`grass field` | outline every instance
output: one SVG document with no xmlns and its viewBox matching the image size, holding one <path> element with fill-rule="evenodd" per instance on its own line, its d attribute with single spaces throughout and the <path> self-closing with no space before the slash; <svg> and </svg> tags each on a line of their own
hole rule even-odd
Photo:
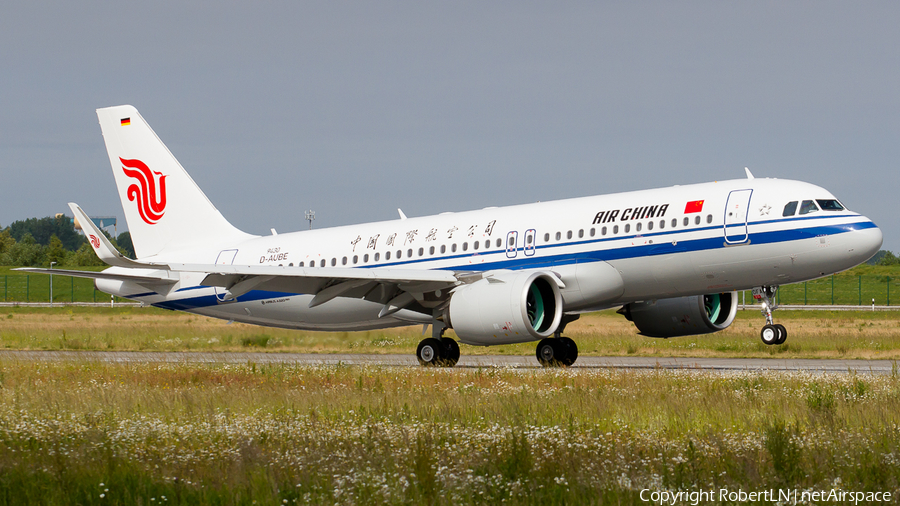
<svg viewBox="0 0 900 506">
<path fill-rule="evenodd" d="M 332 366 L 321 367 L 234 365 L 123 365 L 92 363 L 23 363 L 0 361 L 0 504 L 469 504 L 640 504 L 641 489 L 677 491 L 794 489 L 900 493 L 900 378 L 896 376 L 819 375 L 791 373 L 693 373 L 682 371 L 615 371 L 391 368 Z"/>
<path fill-rule="evenodd" d="M 336 353 L 413 353 L 422 336 L 421 327 L 410 327 L 364 332 L 312 332 L 266 328 L 151 308 L 65 308 L 0 308 L 0 347 L 9 349 L 54 350 L 215 351 L 248 351 Z M 735 323 L 724 331 L 713 334 L 662 339 L 639 336 L 632 324 L 613 311 L 588 314 L 569 326 L 565 334 L 576 340 L 581 355 L 626 356 L 833 358 L 900 359 L 900 312 L 845 311 L 778 311 L 775 318 L 790 331 L 787 344 L 779 346 L 766 346 L 759 340 L 759 331 L 765 320 L 757 310 L 739 311 Z M 535 342 L 516 345 L 481 347 L 462 345 L 462 354 L 507 354 L 528 356 L 534 354 Z"/>
</svg>

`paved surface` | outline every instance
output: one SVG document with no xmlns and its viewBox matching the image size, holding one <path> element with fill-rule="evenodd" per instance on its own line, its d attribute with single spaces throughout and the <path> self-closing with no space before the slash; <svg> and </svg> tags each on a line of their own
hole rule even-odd
<svg viewBox="0 0 900 506">
<path fill-rule="evenodd" d="M 39 361 L 92 361 L 118 363 L 276 363 L 311 365 L 342 364 L 355 365 L 419 366 L 413 355 L 337 354 L 194 352 L 128 352 L 90 351 L 20 351 L 0 350 L 0 360 Z M 882 374 L 890 374 L 900 367 L 896 361 L 884 360 L 844 360 L 776 359 L 680 358 L 658 357 L 583 357 L 578 358 L 574 368 L 652 369 L 674 369 L 708 371 L 796 371 L 842 373 L 852 372 Z M 456 367 L 470 368 L 487 367 L 537 368 L 538 364 L 534 356 L 478 355 L 463 355 Z"/>
</svg>

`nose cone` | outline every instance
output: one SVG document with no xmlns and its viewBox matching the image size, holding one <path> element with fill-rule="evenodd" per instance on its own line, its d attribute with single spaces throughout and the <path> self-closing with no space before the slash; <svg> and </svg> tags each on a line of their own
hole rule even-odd
<svg viewBox="0 0 900 506">
<path fill-rule="evenodd" d="M 866 228 L 858 229 L 853 232 L 853 249 L 850 250 L 850 254 L 860 263 L 867 261 L 879 251 L 883 243 L 883 235 L 881 230 L 872 222 L 868 221 Z"/>
</svg>

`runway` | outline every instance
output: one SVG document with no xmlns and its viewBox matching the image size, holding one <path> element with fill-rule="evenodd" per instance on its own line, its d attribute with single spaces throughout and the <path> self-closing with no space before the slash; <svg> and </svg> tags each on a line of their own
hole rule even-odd
<svg viewBox="0 0 900 506">
<path fill-rule="evenodd" d="M 233 363 L 320 365 L 369 365 L 403 367 L 419 366 L 413 354 L 313 354 L 291 353 L 229 352 L 140 352 L 118 351 L 32 351 L 0 350 L 0 361 L 43 361 L 48 362 L 77 361 L 119 363 Z M 696 371 L 801 371 L 823 373 L 856 373 L 889 374 L 899 372 L 897 361 L 883 360 L 717 358 L 631 357 L 603 357 L 583 356 L 578 359 L 572 369 L 609 368 L 627 370 L 658 369 Z M 484 355 L 463 355 L 456 368 L 515 368 L 536 369 L 540 368 L 534 356 Z"/>
</svg>

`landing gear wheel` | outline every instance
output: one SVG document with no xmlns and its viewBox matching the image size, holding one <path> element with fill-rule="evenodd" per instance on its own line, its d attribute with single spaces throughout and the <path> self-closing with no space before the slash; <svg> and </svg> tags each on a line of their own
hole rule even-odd
<svg viewBox="0 0 900 506">
<path fill-rule="evenodd" d="M 444 348 L 439 340 L 432 338 L 428 338 L 421 341 L 418 345 L 416 355 L 421 366 L 437 366 L 442 364 L 444 357 Z"/>
<path fill-rule="evenodd" d="M 545 338 L 538 343 L 536 350 L 536 357 L 539 363 L 544 367 L 550 367 L 558 365 L 559 355 L 559 348 L 556 344 L 556 339 L 550 338 Z"/>
<path fill-rule="evenodd" d="M 456 341 L 450 338 L 443 337 L 440 342 L 443 346 L 443 365 L 447 367 L 454 367 L 460 358 L 460 348 Z"/>
<path fill-rule="evenodd" d="M 572 366 L 577 359 L 578 355 L 578 349 L 576 343 L 571 339 L 567 337 L 557 338 L 564 349 L 564 358 L 561 359 L 562 364 L 566 366 Z"/>
<path fill-rule="evenodd" d="M 777 324 L 773 325 L 778 329 L 779 333 L 779 336 L 777 341 L 775 344 L 779 345 L 783 344 L 786 340 L 787 336 L 787 331 L 785 327 L 783 325 L 779 324 Z"/>
<path fill-rule="evenodd" d="M 761 330 L 761 339 L 765 345 L 772 345 L 779 344 L 779 340 L 782 335 L 786 336 L 786 331 L 784 334 L 774 325 L 768 324 L 763 326 Z"/>
<path fill-rule="evenodd" d="M 571 366 L 577 358 L 578 354 L 577 346 L 574 341 L 569 338 L 563 337 L 558 338 L 545 338 L 538 343 L 536 350 L 536 357 L 539 363 L 545 367 Z"/>
</svg>

